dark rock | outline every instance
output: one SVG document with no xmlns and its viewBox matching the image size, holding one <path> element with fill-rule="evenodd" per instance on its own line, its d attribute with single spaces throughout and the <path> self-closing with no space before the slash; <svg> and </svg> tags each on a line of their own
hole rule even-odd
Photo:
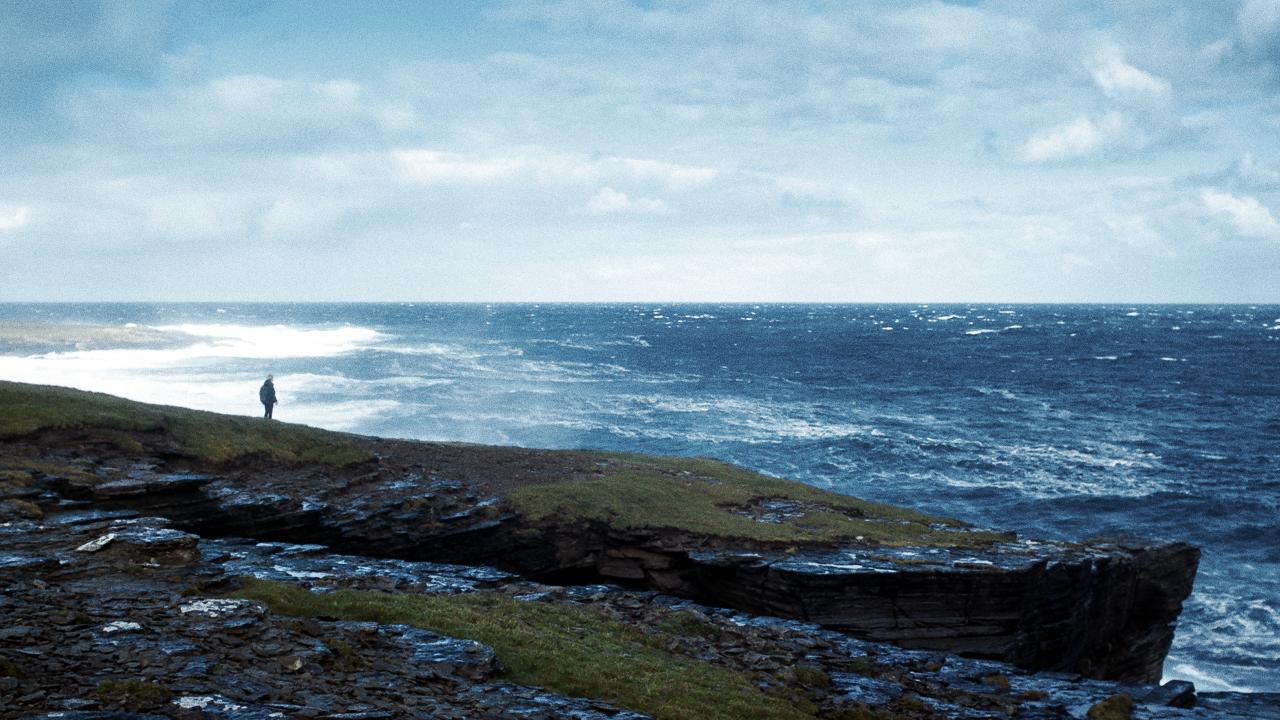
<svg viewBox="0 0 1280 720">
<path fill-rule="evenodd" d="M 169 720 L 165 716 L 159 715 L 124 712 L 98 711 L 57 711 L 44 713 L 18 716 L 23 720 Z"/>
<path fill-rule="evenodd" d="M 1170 681 L 1146 693 L 1138 696 L 1139 702 L 1149 705 L 1160 705 L 1179 708 L 1190 708 L 1196 705 L 1196 691 L 1193 683 L 1185 681 Z"/>
</svg>

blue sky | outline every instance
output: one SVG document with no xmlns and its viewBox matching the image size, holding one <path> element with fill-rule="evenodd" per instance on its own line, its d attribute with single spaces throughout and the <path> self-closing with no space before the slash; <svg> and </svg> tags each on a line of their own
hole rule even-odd
<svg viewBox="0 0 1280 720">
<path fill-rule="evenodd" d="M 1280 292 L 1280 0 L 1205 2 L 645 2 L 576 0 L 492 2 L 0 2 L 0 300 L 496 300 L 1277 302 Z"/>
</svg>

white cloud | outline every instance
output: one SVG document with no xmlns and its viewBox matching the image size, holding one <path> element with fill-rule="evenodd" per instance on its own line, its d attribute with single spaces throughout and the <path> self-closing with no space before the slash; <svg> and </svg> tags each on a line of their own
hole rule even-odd
<svg viewBox="0 0 1280 720">
<path fill-rule="evenodd" d="M 686 166 L 651 160 L 630 158 L 614 158 L 604 162 L 606 169 L 611 165 L 617 165 L 628 174 L 639 180 L 652 180 L 664 183 L 670 190 L 681 191 L 702 187 L 714 181 L 719 173 L 712 168 Z"/>
<path fill-rule="evenodd" d="M 1254 48 L 1265 48 L 1280 41 L 1280 0 L 1247 0 L 1241 7 L 1237 18 L 1241 37 L 1247 46 Z"/>
<path fill-rule="evenodd" d="M 549 185 L 564 184 L 593 184 L 606 181 L 658 184 L 669 190 L 681 192 L 703 187 L 714 181 L 720 174 L 717 169 L 675 164 L 657 160 L 625 157 L 611 157 L 594 160 L 582 155 L 552 152 L 539 148 L 518 148 L 482 156 L 422 149 L 408 149 L 393 151 L 392 158 L 401 179 L 409 183 L 478 185 L 515 180 Z"/>
<path fill-rule="evenodd" d="M 668 206 L 662 200 L 647 198 L 637 198 L 633 199 L 626 194 L 609 187 L 603 187 L 588 202 L 586 208 L 588 213 L 597 215 L 614 214 L 665 214 L 669 212 Z"/>
<path fill-rule="evenodd" d="M 20 206 L 10 209 L 0 209 L 0 232 L 10 232 L 18 230 L 24 227 L 30 222 L 31 214 L 31 208 L 28 206 Z"/>
<path fill-rule="evenodd" d="M 485 184 L 500 180 L 509 180 L 525 167 L 525 161 L 521 158 L 510 158 L 472 159 L 460 154 L 423 150 L 400 150 L 392 152 L 392 157 L 396 164 L 402 180 L 412 183 L 429 184 Z"/>
<path fill-rule="evenodd" d="M 894 15 L 894 20 L 912 28 L 920 44 L 928 50 L 961 51 L 979 47 L 985 50 L 1009 47 L 1021 48 L 1038 34 L 1035 26 L 1028 22 L 978 7 L 965 7 L 932 2 L 905 9 Z"/>
<path fill-rule="evenodd" d="M 1105 146 L 1120 140 L 1126 132 L 1127 123 L 1124 117 L 1117 113 L 1109 113 L 1096 122 L 1087 116 L 1081 116 L 1072 121 L 1037 132 L 1024 145 L 1023 156 L 1026 161 L 1036 163 L 1065 160 L 1087 156 Z"/>
<path fill-rule="evenodd" d="M 1118 50 L 1111 49 L 1100 52 L 1090 67 L 1090 72 L 1095 83 L 1109 98 L 1122 99 L 1160 98 L 1170 94 L 1171 87 L 1168 81 L 1129 64 Z"/>
<path fill-rule="evenodd" d="M 146 228 L 157 237 L 168 240 L 224 239 L 231 236 L 243 236 L 247 231 L 250 218 L 252 201 L 230 195 L 210 194 L 203 192 L 180 191 L 148 198 L 141 202 Z"/>
<path fill-rule="evenodd" d="M 1205 207 L 1215 214 L 1224 217 L 1241 235 L 1259 238 L 1280 238 L 1280 225 L 1267 207 L 1263 206 L 1256 198 L 1249 196 L 1238 196 L 1211 188 L 1202 188 L 1201 193 L 1201 200 Z"/>
<path fill-rule="evenodd" d="M 1251 185 L 1269 187 L 1280 187 L 1280 172 L 1259 164 L 1251 153 L 1245 153 L 1236 165 L 1236 173 L 1240 179 Z"/>
</svg>

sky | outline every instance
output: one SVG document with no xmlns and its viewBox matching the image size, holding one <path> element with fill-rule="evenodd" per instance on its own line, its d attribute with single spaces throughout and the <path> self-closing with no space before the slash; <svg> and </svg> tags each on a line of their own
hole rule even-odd
<svg viewBox="0 0 1280 720">
<path fill-rule="evenodd" d="M 327 301 L 1280 302 L 1280 0 L 881 2 L 557 0 L 355 2 L 0 0 L 0 301 Z"/>
</svg>

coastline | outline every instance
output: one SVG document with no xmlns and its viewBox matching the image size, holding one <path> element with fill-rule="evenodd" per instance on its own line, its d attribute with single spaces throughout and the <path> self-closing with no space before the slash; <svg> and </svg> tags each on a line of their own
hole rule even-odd
<svg viewBox="0 0 1280 720">
<path fill-rule="evenodd" d="M 339 435 L 281 424 L 150 406 L 72 391 L 5 384 L 9 406 L 5 456 L 10 464 L 25 462 L 31 467 L 8 470 L 28 475 L 27 495 L 62 504 L 129 513 L 128 517 L 163 515 L 178 528 L 203 528 L 210 536 L 256 537 L 261 540 L 313 541 L 326 511 L 343 543 L 335 549 L 378 548 L 373 554 L 411 560 L 480 559 L 527 571 L 548 559 L 544 549 L 552 546 L 556 566 L 531 573 L 547 579 L 575 567 L 580 582 L 594 577 L 690 595 L 690 588 L 672 584 L 691 568 L 672 568 L 673 558 L 693 558 L 692 575 L 725 582 L 724 568 L 738 575 L 755 567 L 776 567 L 775 576 L 786 577 L 787 562 L 820 570 L 801 574 L 828 584 L 858 576 L 957 577 L 969 585 L 976 578 L 1002 576 L 995 561 L 967 557 L 981 551 L 1008 558 L 1010 537 L 984 534 L 962 524 L 877 505 L 843 505 L 815 490 L 702 461 L 460 445 L 445 446 Z M 794 517 L 764 517 L 769 513 L 788 515 L 788 506 L 741 503 L 720 508 L 714 495 L 708 512 L 723 512 L 731 525 L 655 527 L 646 516 L 626 522 L 608 497 L 587 501 L 592 480 L 601 477 L 669 493 L 663 479 L 718 487 L 757 484 L 758 497 L 784 501 L 787 490 L 803 494 L 791 500 Z M 953 558 L 950 572 L 891 557 L 896 548 L 963 549 L 968 568 Z M 836 571 L 806 553 L 851 548 L 868 555 L 881 555 L 880 567 Z M 549 513 L 505 501 L 513 487 L 552 489 Z M 775 525 L 793 525 L 801 535 L 753 538 L 736 529 L 740 521 L 776 532 Z M 821 519 L 838 506 L 846 507 L 846 522 L 860 521 L 824 536 Z M 616 542 L 584 554 L 582 527 Z M 1177 601 L 1191 588 L 1180 590 L 1172 579 L 1160 586 Z M 1153 645 L 1159 655 L 1145 664 L 1158 670 L 1168 638 Z M 1098 557 L 1136 557 L 1133 550 L 1115 548 Z M 262 432 L 271 434 L 266 447 L 243 442 Z M 16 421 L 19 407 L 34 408 L 24 425 Z M 877 525 L 894 533 L 872 537 L 867 528 Z M 898 534 L 903 524 L 920 528 L 905 539 Z M 619 519 L 617 526 L 598 526 L 602 518 Z M 524 558 L 512 540 L 524 536 Z M 760 562 L 771 546 L 778 559 Z M 574 498 L 581 500 L 576 518 L 571 512 Z M 414 528 L 407 541 L 403 529 Z"/>
</svg>

